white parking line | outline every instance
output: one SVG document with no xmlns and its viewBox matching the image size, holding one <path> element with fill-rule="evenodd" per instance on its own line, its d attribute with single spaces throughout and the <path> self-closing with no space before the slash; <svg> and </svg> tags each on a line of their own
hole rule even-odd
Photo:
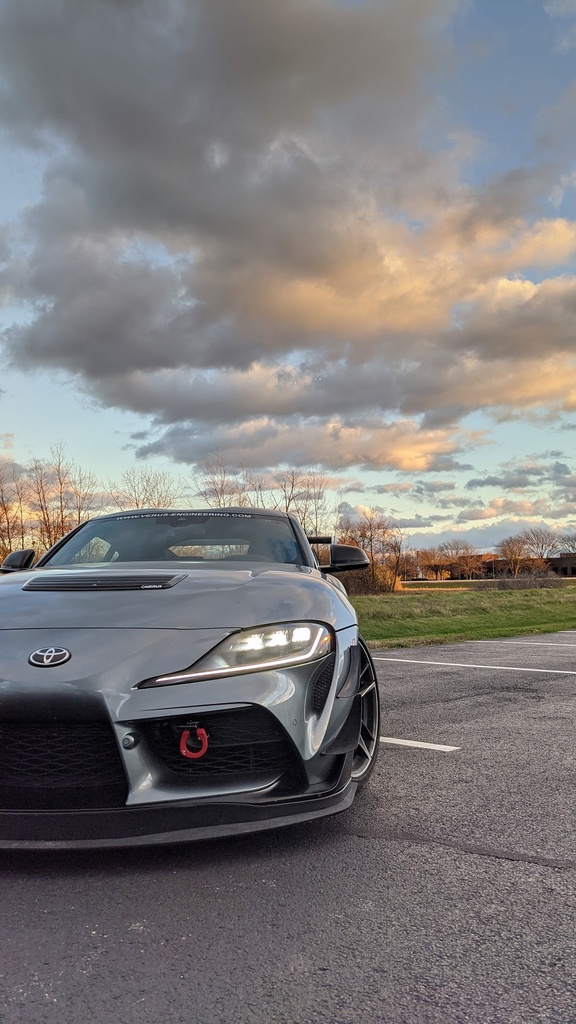
<svg viewBox="0 0 576 1024">
<path fill-rule="evenodd" d="M 495 670 L 525 672 L 553 674 L 559 674 L 564 675 L 569 674 L 576 675 L 576 671 L 563 669 L 547 669 L 523 668 L 507 666 L 491 665 L 481 665 L 470 663 L 461 663 L 443 662 L 415 659 L 373 657 L 374 661 L 389 661 L 405 663 L 414 663 L 424 665 L 431 665 L 447 667 L 459 667 L 474 668 L 488 670 Z"/>
<path fill-rule="evenodd" d="M 544 646 L 572 647 L 576 647 L 576 643 L 541 642 L 535 641 L 520 641 L 504 639 L 488 639 L 484 640 L 480 640 L 470 641 L 470 642 L 479 644 L 488 643 L 513 644 L 520 645 L 529 645 L 541 647 Z"/>
<path fill-rule="evenodd" d="M 409 740 L 387 737 L 380 737 L 380 742 L 383 743 L 399 745 L 420 748 L 449 752 L 459 750 L 462 748 L 455 746 L 451 746 L 418 741 Z"/>
</svg>

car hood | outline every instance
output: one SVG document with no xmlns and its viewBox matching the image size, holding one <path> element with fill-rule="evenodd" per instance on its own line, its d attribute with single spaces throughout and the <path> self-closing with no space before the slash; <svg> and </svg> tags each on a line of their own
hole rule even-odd
<svg viewBox="0 0 576 1024">
<path fill-rule="evenodd" d="M 15 629 L 91 628 L 182 629 L 238 629 L 271 622 L 313 620 L 329 623 L 336 629 L 345 628 L 357 619 L 340 584 L 315 569 L 295 566 L 252 566 L 245 568 L 189 568 L 162 564 L 142 565 L 131 563 L 130 567 L 78 569 L 39 569 L 0 576 L 0 630 Z"/>
</svg>

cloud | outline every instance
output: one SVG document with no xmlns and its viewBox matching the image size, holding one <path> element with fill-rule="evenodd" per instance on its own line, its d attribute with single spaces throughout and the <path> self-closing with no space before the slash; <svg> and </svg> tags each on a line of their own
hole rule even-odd
<svg viewBox="0 0 576 1024">
<path fill-rule="evenodd" d="M 412 484 L 396 482 L 394 483 L 383 485 L 375 485 L 368 489 L 377 494 L 390 494 L 396 496 L 412 493 L 414 489 Z"/>
<path fill-rule="evenodd" d="M 441 509 L 460 508 L 470 509 L 470 507 L 475 508 L 479 508 L 482 506 L 482 502 L 478 500 L 471 505 L 470 500 L 466 497 L 453 495 L 439 498 L 435 505 Z"/>
<path fill-rule="evenodd" d="M 453 120 L 441 90 L 455 64 L 450 31 L 460 0 L 366 1 L 263 0 L 114 0 L 80 4 L 75 0 L 4 0 L 0 8 L 0 120 L 8 136 L 46 162 L 43 195 L 6 233 L 12 252 L 3 281 L 7 300 L 27 313 L 3 332 L 4 351 L 12 368 L 63 370 L 105 407 L 129 410 L 150 418 L 151 435 L 136 448 L 140 458 L 161 454 L 178 462 L 197 463 L 216 446 L 250 467 L 320 464 L 334 473 L 352 467 L 446 474 L 469 466 L 468 452 L 490 441 L 487 432 L 462 429 L 463 419 L 477 409 L 503 420 L 543 410 L 553 417 L 576 409 L 573 321 L 576 310 L 576 279 L 569 269 L 576 249 L 576 225 L 567 217 L 542 215 L 541 197 L 569 184 L 566 170 L 536 149 L 530 168 L 512 168 L 474 184 L 470 168 L 483 154 L 483 140 Z M 547 128 L 550 137 L 562 137 L 562 102 Z M 564 6 L 550 3 L 549 14 L 563 17 Z"/>
<path fill-rule="evenodd" d="M 444 464 L 458 466 L 454 456 L 465 441 L 465 434 L 457 440 L 448 432 L 420 430 L 414 421 L 400 420 L 388 425 L 378 423 L 347 426 L 339 418 L 284 422 L 271 418 L 264 417 L 245 421 L 233 427 L 223 426 L 214 428 L 209 435 L 192 435 L 187 424 L 170 427 L 157 439 L 140 446 L 136 451 L 140 458 L 169 453 L 177 461 L 185 463 L 200 461 L 214 450 L 225 451 L 231 462 L 255 468 L 285 464 L 303 468 L 320 464 L 330 471 L 340 471 L 353 465 L 372 471 L 386 465 L 404 472 L 434 471 Z"/>
<path fill-rule="evenodd" d="M 504 516 L 522 518 L 549 515 L 549 504 L 541 498 L 534 501 L 518 501 L 505 497 L 493 498 L 488 505 L 482 508 L 466 508 L 457 516 L 457 522 L 462 523 L 479 520 L 500 518 Z"/>
<path fill-rule="evenodd" d="M 497 544 L 502 540 L 510 536 L 514 536 L 526 529 L 537 527 L 549 527 L 548 523 L 540 518 L 533 518 L 521 519 L 503 519 L 499 521 L 492 521 L 470 526 L 459 525 L 456 529 L 447 529 L 435 531 L 433 535 L 429 533 L 415 533 L 410 536 L 410 546 L 414 548 L 425 548 L 438 545 L 457 536 L 461 540 L 467 541 L 473 545 L 481 552 L 494 552 Z"/>
<path fill-rule="evenodd" d="M 483 487 L 496 487 L 509 491 L 518 491 L 538 487 L 546 483 L 566 486 L 571 474 L 570 466 L 557 460 L 552 463 L 527 460 L 514 463 L 508 463 L 501 474 L 469 479 L 465 486 L 465 490 L 473 490 Z"/>
<path fill-rule="evenodd" d="M 422 529 L 428 527 L 435 527 L 439 524 L 451 520 L 450 516 L 432 515 L 426 516 L 400 517 L 396 516 L 391 518 L 392 523 L 403 530 Z M 406 539 L 413 547 L 411 536 Z"/>
<path fill-rule="evenodd" d="M 547 0 L 544 4 L 544 10 L 554 19 L 572 19 L 572 24 L 563 24 L 559 30 L 558 39 L 558 47 L 561 52 L 565 52 L 573 49 L 576 45 L 576 3 L 572 0 Z"/>
<path fill-rule="evenodd" d="M 417 480 L 414 485 L 414 491 L 416 495 L 430 497 L 434 497 L 444 492 L 453 490 L 454 486 L 454 481 L 432 480 Z"/>
<path fill-rule="evenodd" d="M 369 506 L 361 504 L 353 505 L 349 502 L 345 501 L 340 503 L 338 510 L 339 517 L 354 521 L 372 514 L 382 516 L 389 525 L 404 530 L 415 529 L 424 529 L 432 527 L 450 518 L 446 516 L 431 515 L 427 516 L 418 515 L 411 517 L 404 517 L 392 514 L 389 510 L 380 506 Z"/>
<path fill-rule="evenodd" d="M 554 512 L 561 508 L 567 509 L 563 514 L 573 516 L 575 512 L 576 492 L 576 474 L 572 474 L 556 482 L 557 486 L 551 493 L 551 501 L 554 507 Z"/>
</svg>

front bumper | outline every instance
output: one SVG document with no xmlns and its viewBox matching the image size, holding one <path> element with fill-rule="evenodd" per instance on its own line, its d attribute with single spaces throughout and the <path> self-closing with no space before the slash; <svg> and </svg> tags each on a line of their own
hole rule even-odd
<svg viewBox="0 0 576 1024">
<path fill-rule="evenodd" d="M 338 658 L 279 672 L 263 672 L 243 675 L 241 693 L 236 678 L 138 690 L 117 679 L 116 688 L 103 680 L 44 678 L 5 681 L 0 701 L 0 849 L 84 849 L 177 843 L 275 828 L 330 815 L 351 805 L 357 785 L 349 779 L 352 753 L 359 740 L 355 696 L 358 673 L 356 648 L 346 657 L 353 629 L 340 642 Z M 184 731 L 200 726 L 210 738 L 207 753 L 199 760 L 183 759 L 180 743 Z"/>
<path fill-rule="evenodd" d="M 292 825 L 344 811 L 351 805 L 357 788 L 355 782 L 341 776 L 339 783 L 328 793 L 303 797 L 263 798 L 252 800 L 215 800 L 204 803 L 181 801 L 146 806 L 84 811 L 0 811 L 0 849 L 39 850 L 59 850 L 130 847 L 143 845 L 172 844 L 244 834 Z"/>
</svg>

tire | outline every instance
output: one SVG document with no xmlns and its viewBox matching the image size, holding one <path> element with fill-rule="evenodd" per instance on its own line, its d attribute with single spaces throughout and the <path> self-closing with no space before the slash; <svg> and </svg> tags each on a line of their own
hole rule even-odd
<svg viewBox="0 0 576 1024">
<path fill-rule="evenodd" d="M 361 722 L 359 743 L 354 753 L 351 776 L 357 783 L 359 788 L 365 786 L 374 770 L 378 756 L 380 744 L 380 700 L 376 673 L 371 656 L 363 639 L 359 637 L 360 656 L 359 693 L 361 697 Z"/>
</svg>

